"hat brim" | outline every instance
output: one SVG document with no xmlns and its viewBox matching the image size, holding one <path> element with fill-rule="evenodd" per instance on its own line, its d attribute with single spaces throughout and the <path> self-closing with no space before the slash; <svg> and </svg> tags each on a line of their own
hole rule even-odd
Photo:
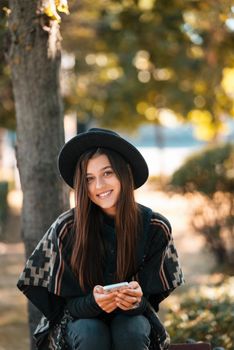
<svg viewBox="0 0 234 350">
<path fill-rule="evenodd" d="M 73 188 L 74 175 L 77 163 L 82 154 L 90 149 L 97 147 L 106 148 L 114 151 L 120 154 L 124 158 L 131 168 L 134 180 L 134 189 L 138 188 L 144 184 L 148 177 L 149 173 L 147 163 L 137 148 L 116 134 L 110 134 L 103 132 L 92 132 L 90 131 L 85 133 L 79 134 L 67 142 L 60 151 L 58 158 L 58 168 L 61 175 L 64 180 L 69 186 Z"/>
</svg>

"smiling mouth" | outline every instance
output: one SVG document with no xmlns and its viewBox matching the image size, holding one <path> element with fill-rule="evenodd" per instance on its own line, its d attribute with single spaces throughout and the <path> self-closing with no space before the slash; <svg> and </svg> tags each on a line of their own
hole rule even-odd
<svg viewBox="0 0 234 350">
<path fill-rule="evenodd" d="M 112 190 L 109 191 L 108 191 L 98 194 L 97 197 L 98 197 L 102 199 L 103 199 L 109 196 L 112 192 Z"/>
</svg>

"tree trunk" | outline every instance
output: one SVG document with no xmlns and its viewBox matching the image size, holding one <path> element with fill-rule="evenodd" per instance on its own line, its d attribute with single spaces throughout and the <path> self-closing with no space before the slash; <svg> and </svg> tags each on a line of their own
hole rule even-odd
<svg viewBox="0 0 234 350">
<path fill-rule="evenodd" d="M 9 20 L 9 48 L 8 57 L 11 70 L 16 111 L 17 129 L 17 138 L 16 153 L 23 195 L 22 224 L 22 234 L 25 245 L 26 257 L 28 257 L 38 242 L 55 218 L 63 211 L 68 208 L 68 196 L 58 175 L 57 166 L 57 158 L 58 152 L 64 140 L 63 115 L 59 84 L 60 54 L 60 36 L 58 23 L 49 19 L 40 13 L 39 8 L 41 1 L 35 0 L 9 0 L 11 14 Z M 31 349 L 36 349 L 32 339 L 32 334 L 40 316 L 38 311 L 30 304 L 29 309 L 29 316 L 31 340 Z"/>
</svg>

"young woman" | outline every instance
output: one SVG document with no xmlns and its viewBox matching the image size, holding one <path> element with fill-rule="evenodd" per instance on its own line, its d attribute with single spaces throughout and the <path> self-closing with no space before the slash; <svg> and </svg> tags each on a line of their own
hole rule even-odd
<svg viewBox="0 0 234 350">
<path fill-rule="evenodd" d="M 75 190 L 75 207 L 59 216 L 42 239 L 29 259 L 19 279 L 18 286 L 44 315 L 35 335 L 39 349 L 43 349 L 100 350 L 125 350 L 169 349 L 169 336 L 157 316 L 158 306 L 161 300 L 168 296 L 172 290 L 184 282 L 171 232 L 171 226 L 166 218 L 148 208 L 136 203 L 134 199 L 134 190 L 144 184 L 148 177 L 148 167 L 143 157 L 135 147 L 113 131 L 95 128 L 84 133 L 79 134 L 66 143 L 59 154 L 58 163 L 60 174 L 67 184 Z M 126 282 L 124 286 L 108 290 L 107 285 Z"/>
</svg>

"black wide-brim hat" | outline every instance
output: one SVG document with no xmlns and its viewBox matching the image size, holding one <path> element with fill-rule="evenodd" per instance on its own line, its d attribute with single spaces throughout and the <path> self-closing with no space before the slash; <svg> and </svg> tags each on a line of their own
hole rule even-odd
<svg viewBox="0 0 234 350">
<path fill-rule="evenodd" d="M 68 141 L 62 148 L 58 157 L 58 168 L 61 175 L 64 180 L 69 186 L 73 188 L 74 176 L 77 163 L 81 155 L 85 152 L 96 147 L 104 148 L 112 150 L 121 155 L 131 167 L 134 181 L 134 189 L 138 188 L 146 182 L 149 174 L 147 163 L 137 148 L 114 132 L 110 130 L 97 128 L 93 128 L 85 132 L 79 134 Z"/>
</svg>

